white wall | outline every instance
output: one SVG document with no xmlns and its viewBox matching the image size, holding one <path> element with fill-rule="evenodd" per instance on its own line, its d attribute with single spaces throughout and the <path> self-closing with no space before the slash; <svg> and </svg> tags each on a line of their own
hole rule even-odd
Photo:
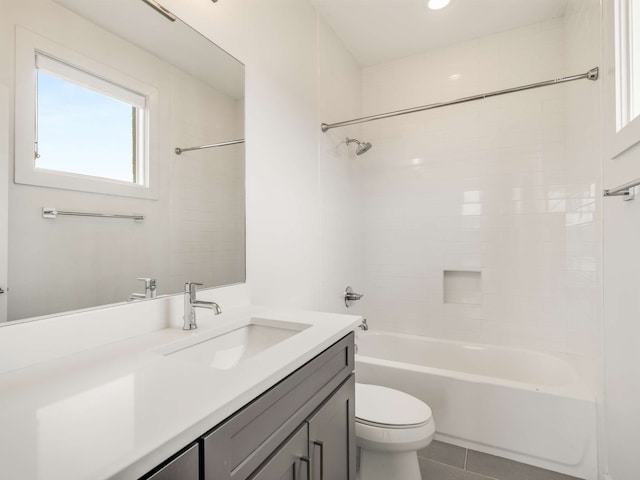
<svg viewBox="0 0 640 480">
<path fill-rule="evenodd" d="M 573 84 L 539 89 L 367 124 L 363 128 L 363 138 L 375 145 L 363 161 L 365 276 L 367 280 L 365 312 L 374 328 L 454 339 L 567 352 L 584 350 L 581 343 L 577 348 L 570 330 L 587 331 L 589 345 L 593 344 L 593 316 L 569 315 L 569 309 L 585 303 L 596 292 L 598 261 L 594 248 L 596 230 L 592 227 L 585 233 L 573 233 L 570 220 L 583 209 L 593 208 L 594 189 L 598 181 L 597 152 L 592 153 L 579 177 L 567 152 L 567 137 L 585 137 L 594 129 L 566 128 L 578 112 L 567 113 L 567 92 L 577 87 Z M 566 31 L 563 19 L 559 18 L 363 70 L 363 106 L 365 115 L 452 99 L 586 71 L 597 63 L 591 56 L 568 69 L 565 57 Z M 481 272 L 481 305 L 444 304 L 443 270 Z M 578 85 L 573 101 L 596 98 L 598 86 Z M 589 236 L 584 242 L 577 242 L 579 234 Z M 589 288 L 578 288 L 580 281 Z"/>
<path fill-rule="evenodd" d="M 150 154 L 158 159 L 155 181 L 159 184 L 159 200 L 136 199 L 9 183 L 9 276 L 10 284 L 8 316 L 10 320 L 124 301 L 133 292 L 143 290 L 136 277 L 154 277 L 158 279 L 158 294 L 180 292 L 185 280 L 198 280 L 209 285 L 231 284 L 244 280 L 244 167 L 242 163 L 242 147 L 185 154 L 179 157 L 172 153 L 175 147 L 210 143 L 217 138 L 231 139 L 242 137 L 238 101 L 215 90 L 206 84 L 46 0 L 31 0 L 24 2 L 4 2 L 2 28 L 6 42 L 1 64 L 12 95 L 13 91 L 14 24 L 19 24 L 47 38 L 119 70 L 158 89 L 160 98 L 160 130 L 155 132 Z M 40 209 L 49 205 L 58 209 L 112 213 L 140 213 L 146 216 L 144 223 L 138 224 L 129 221 L 63 217 L 55 221 L 42 219 Z M 182 234 L 171 237 L 171 226 L 178 226 Z M 9 113 L 9 133 L 13 136 L 13 114 Z"/>
<path fill-rule="evenodd" d="M 320 237 L 321 241 L 320 290 L 319 309 L 325 311 L 361 314 L 361 302 L 355 302 L 348 309 L 344 302 L 344 290 L 349 284 L 357 293 L 365 287 L 362 272 L 362 230 L 361 171 L 359 162 L 356 158 L 354 145 L 347 147 L 346 136 L 360 138 L 358 126 L 328 131 L 320 135 L 319 150 L 320 197 Z M 357 117 L 360 113 L 361 68 L 327 26 L 319 24 L 319 63 L 320 121 L 327 122 Z"/>
<path fill-rule="evenodd" d="M 640 202 L 636 188 L 636 200 L 627 202 L 615 197 L 604 199 L 603 248 L 604 269 L 603 273 L 604 293 L 604 370 L 605 434 L 601 439 L 607 454 L 607 470 L 611 480 L 624 480 L 638 477 L 637 456 L 640 446 L 640 376 L 637 369 L 640 364 L 640 350 L 637 345 L 640 334 L 640 283 L 637 276 L 640 269 L 640 255 L 637 250 L 640 243 Z M 612 188 L 640 177 L 640 146 L 636 145 L 616 158 L 606 153 L 613 142 L 609 135 L 614 128 L 614 117 L 604 117 L 605 149 L 603 175 L 603 188 Z M 614 65 L 612 17 L 613 1 L 608 0 L 602 3 L 605 22 L 604 37 L 605 43 L 604 58 L 605 104 L 607 111 L 614 106 Z"/>
<path fill-rule="evenodd" d="M 9 152 L 9 128 L 8 115 L 2 115 L 2 112 L 8 112 L 10 99 L 9 90 L 3 78 L 0 78 L 0 132 L 2 132 L 0 139 L 0 232 L 8 232 L 8 169 L 2 169 L 1 166 L 8 164 Z M 5 265 L 5 267 L 0 269 L 0 287 L 4 292 L 7 288 L 7 284 L 8 272 L 6 266 L 8 262 L 8 236 L 5 234 L 0 236 L 0 265 Z M 0 323 L 7 320 L 7 292 L 0 294 Z"/>
</svg>

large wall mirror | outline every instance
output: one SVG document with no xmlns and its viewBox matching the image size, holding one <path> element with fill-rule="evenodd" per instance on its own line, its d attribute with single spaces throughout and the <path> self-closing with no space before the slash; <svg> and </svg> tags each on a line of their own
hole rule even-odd
<svg viewBox="0 0 640 480">
<path fill-rule="evenodd" d="M 181 292 L 186 281 L 198 281 L 209 287 L 245 282 L 244 77 L 244 65 L 178 19 L 167 18 L 141 0 L 3 0 L 0 18 L 1 54 L 0 80 L 7 86 L 8 148 L 8 265 L 0 265 L 7 279 L 6 308 L 0 308 L 0 323 L 123 302 L 140 301 L 134 293 L 144 293 L 144 285 L 138 278 L 156 278 L 157 296 Z M 144 216 L 143 220 L 97 216 L 67 215 L 63 213 Z M 229 142 L 228 145 L 190 150 L 190 148 Z M 56 209 L 58 215 L 43 215 L 44 209 Z"/>
</svg>

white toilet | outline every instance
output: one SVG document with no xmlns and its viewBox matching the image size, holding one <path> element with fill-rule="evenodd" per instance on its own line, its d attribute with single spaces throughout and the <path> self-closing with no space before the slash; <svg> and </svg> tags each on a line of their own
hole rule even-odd
<svg viewBox="0 0 640 480">
<path fill-rule="evenodd" d="M 415 397 L 400 391 L 382 386 L 356 383 L 356 443 L 360 450 L 360 466 L 358 474 L 358 480 L 421 480 L 417 456 L 417 451 L 431 444 L 435 431 L 435 426 L 429 406 Z"/>
</svg>

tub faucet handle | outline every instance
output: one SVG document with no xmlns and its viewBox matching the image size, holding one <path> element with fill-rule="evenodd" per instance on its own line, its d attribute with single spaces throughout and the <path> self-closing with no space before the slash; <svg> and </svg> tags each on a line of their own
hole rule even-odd
<svg viewBox="0 0 640 480">
<path fill-rule="evenodd" d="M 364 295 L 365 294 L 359 294 L 354 292 L 351 286 L 347 286 L 344 293 L 345 305 L 347 308 L 351 307 L 351 306 L 353 302 L 361 299 Z"/>
</svg>

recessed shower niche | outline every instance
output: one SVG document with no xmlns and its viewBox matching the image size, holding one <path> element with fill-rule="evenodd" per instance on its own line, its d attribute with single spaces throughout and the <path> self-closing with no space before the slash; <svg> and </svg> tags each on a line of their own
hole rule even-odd
<svg viewBox="0 0 640 480">
<path fill-rule="evenodd" d="M 482 305 L 482 280 L 480 271 L 451 271 L 445 270 L 443 277 L 444 304 L 453 304 Z"/>
</svg>

